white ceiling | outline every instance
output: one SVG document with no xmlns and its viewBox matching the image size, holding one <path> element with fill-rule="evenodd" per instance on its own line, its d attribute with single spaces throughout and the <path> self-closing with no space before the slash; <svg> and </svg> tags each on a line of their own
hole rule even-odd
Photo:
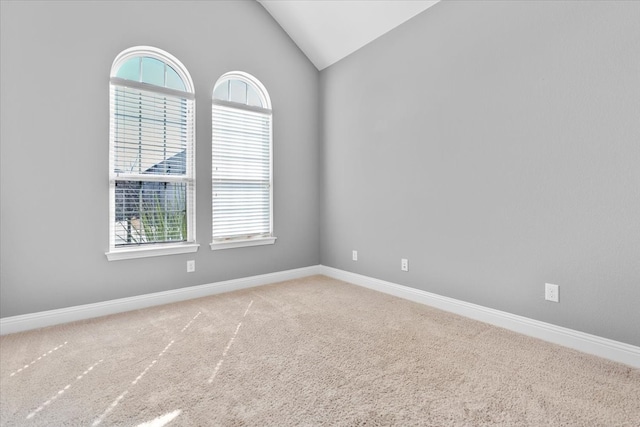
<svg viewBox="0 0 640 427">
<path fill-rule="evenodd" d="M 416 15 L 437 3 L 440 0 L 258 0 L 280 25 L 319 70 L 326 68 Z"/>
</svg>

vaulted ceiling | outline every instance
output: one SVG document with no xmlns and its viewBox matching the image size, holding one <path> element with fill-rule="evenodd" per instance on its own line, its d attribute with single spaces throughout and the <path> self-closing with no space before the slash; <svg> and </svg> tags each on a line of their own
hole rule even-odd
<svg viewBox="0 0 640 427">
<path fill-rule="evenodd" d="M 437 3 L 440 0 L 258 0 L 282 27 L 319 70 L 328 67 L 411 18 Z"/>
</svg>

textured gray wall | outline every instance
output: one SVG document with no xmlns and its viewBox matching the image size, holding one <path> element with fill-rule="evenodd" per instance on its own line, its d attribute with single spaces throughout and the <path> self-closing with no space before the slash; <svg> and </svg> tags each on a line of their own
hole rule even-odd
<svg viewBox="0 0 640 427">
<path fill-rule="evenodd" d="M 323 264 L 640 346 L 640 35 L 640 2 L 472 2 L 444 1 L 321 73 L 323 148 L 321 188 L 321 259 Z M 543 301 L 544 282 L 560 284 L 560 304 Z M 410 272 L 400 272 L 400 258 L 409 258 Z M 351 262 L 351 249 L 359 250 L 359 261 Z"/>
<path fill-rule="evenodd" d="M 1 231 L 0 316 L 5 317 L 179 288 L 319 264 L 318 72 L 259 3 L 253 1 L 99 2 L 1 2 Z M 198 253 L 122 261 L 108 262 L 104 253 L 108 248 L 108 199 L 109 71 L 114 58 L 121 50 L 138 45 L 156 46 L 176 56 L 189 70 L 196 86 L 197 176 L 197 240 L 201 245 Z M 278 239 L 275 245 L 219 251 L 209 250 L 211 224 L 211 92 L 218 77 L 231 70 L 243 70 L 259 78 L 272 98 L 274 117 L 274 229 Z M 187 259 L 196 259 L 196 273 L 185 273 Z"/>
</svg>

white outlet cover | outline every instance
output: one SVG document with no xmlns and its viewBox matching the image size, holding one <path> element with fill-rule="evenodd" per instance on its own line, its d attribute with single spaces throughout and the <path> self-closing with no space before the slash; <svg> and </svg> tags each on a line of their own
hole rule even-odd
<svg viewBox="0 0 640 427">
<path fill-rule="evenodd" d="M 357 250 L 353 250 L 352 253 L 352 259 L 353 261 L 357 261 L 358 259 L 358 254 Z"/>
<path fill-rule="evenodd" d="M 187 272 L 194 272 L 195 270 L 195 260 L 188 260 L 187 263 Z"/>
<path fill-rule="evenodd" d="M 554 284 L 545 283 L 545 300 L 555 302 L 559 302 L 559 286 Z"/>
</svg>

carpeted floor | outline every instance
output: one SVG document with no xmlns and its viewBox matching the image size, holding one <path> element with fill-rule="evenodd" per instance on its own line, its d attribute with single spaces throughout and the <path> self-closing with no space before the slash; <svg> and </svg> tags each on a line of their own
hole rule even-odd
<svg viewBox="0 0 640 427">
<path fill-rule="evenodd" d="M 38 330 L 0 337 L 0 426 L 206 426 L 210 425 L 233 426 L 417 426 L 640 426 L 640 370 L 567 349 L 472 320 L 328 278 L 317 275 L 303 279 Z"/>
</svg>

